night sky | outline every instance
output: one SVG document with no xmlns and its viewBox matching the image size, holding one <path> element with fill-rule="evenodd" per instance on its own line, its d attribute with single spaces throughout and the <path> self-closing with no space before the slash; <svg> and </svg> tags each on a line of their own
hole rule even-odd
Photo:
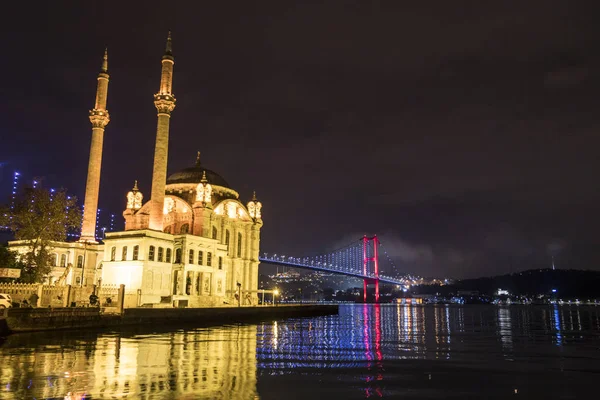
<svg viewBox="0 0 600 400">
<path fill-rule="evenodd" d="M 125 205 L 125 194 L 137 178 L 144 195 L 149 198 L 156 120 L 152 95 L 158 91 L 161 59 L 168 29 L 172 29 L 175 60 L 174 89 L 178 107 L 172 113 L 169 174 L 193 164 L 199 149 L 204 166 L 220 173 L 247 202 L 254 188 L 264 206 L 261 251 L 298 256 L 319 253 L 376 232 L 401 270 L 427 276 L 471 277 L 549 266 L 553 254 L 558 268 L 600 269 L 600 184 L 600 55 L 597 1 L 436 1 L 415 2 L 299 2 L 152 2 L 75 1 L 3 4 L 0 104 L 3 122 L 0 126 L 0 199 L 8 199 L 13 171 L 20 170 L 25 178 L 44 177 L 46 187 L 65 187 L 83 201 L 91 128 L 87 115 L 93 101 L 104 45 L 108 46 L 110 79 L 108 104 L 111 120 L 105 135 L 100 207 L 120 215 Z"/>
</svg>

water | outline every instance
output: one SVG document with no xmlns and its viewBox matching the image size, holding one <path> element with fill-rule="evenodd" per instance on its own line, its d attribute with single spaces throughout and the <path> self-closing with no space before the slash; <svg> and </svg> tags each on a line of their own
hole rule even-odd
<svg viewBox="0 0 600 400">
<path fill-rule="evenodd" d="M 88 398 L 93 399 L 317 399 L 324 398 L 347 399 L 379 398 L 454 399 L 560 399 L 597 398 L 597 383 L 600 378 L 600 307 L 568 306 L 445 306 L 341 305 L 339 316 L 293 319 L 257 325 L 242 325 L 174 331 L 116 332 L 65 332 L 12 335 L 0 346 L 0 399 Z"/>
</svg>

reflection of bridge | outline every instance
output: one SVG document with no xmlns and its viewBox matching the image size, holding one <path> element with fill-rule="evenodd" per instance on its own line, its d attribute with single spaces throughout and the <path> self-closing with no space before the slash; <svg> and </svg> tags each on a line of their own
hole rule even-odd
<svg viewBox="0 0 600 400">
<path fill-rule="evenodd" d="M 293 257 L 274 254 L 269 256 L 266 252 L 259 260 L 263 263 L 295 268 L 300 268 L 339 274 L 363 279 L 364 285 L 364 302 L 367 297 L 367 286 L 373 283 L 375 287 L 375 301 L 379 302 L 379 282 L 399 285 L 404 283 L 404 279 L 400 277 L 394 266 L 389 259 L 387 265 L 391 266 L 383 272 L 380 264 L 379 257 L 382 246 L 376 235 L 370 238 L 366 236 L 346 246 L 327 254 L 309 257 Z"/>
</svg>

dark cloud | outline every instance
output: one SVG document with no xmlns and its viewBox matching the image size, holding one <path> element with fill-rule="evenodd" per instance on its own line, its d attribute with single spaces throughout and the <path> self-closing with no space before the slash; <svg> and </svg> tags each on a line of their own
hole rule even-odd
<svg viewBox="0 0 600 400">
<path fill-rule="evenodd" d="M 86 114 L 93 101 L 96 74 L 104 46 L 108 44 L 111 79 L 108 106 L 112 117 L 106 133 L 100 206 L 120 214 L 124 195 L 136 178 L 148 194 L 156 119 L 151 97 L 158 89 L 159 61 L 167 29 L 173 29 L 176 62 L 174 88 L 178 103 L 171 123 L 170 172 L 192 164 L 198 149 L 208 167 L 218 171 L 247 199 L 255 188 L 264 204 L 265 225 L 261 246 L 264 251 L 301 255 L 325 251 L 353 232 L 376 233 L 390 237 L 388 249 L 402 269 L 426 275 L 474 276 L 549 265 L 549 255 L 556 255 L 561 267 L 597 268 L 600 260 L 596 230 L 600 189 L 597 183 L 598 157 L 600 62 L 596 47 L 600 34 L 595 16 L 599 7 L 595 1 L 510 1 L 496 2 L 328 2 L 324 3 L 252 2 L 198 4 L 145 2 L 142 6 L 114 2 L 41 5 L 33 11 L 11 2 L 3 28 L 5 61 L 0 66 L 3 83 L 0 100 L 5 117 L 1 132 L 2 191 L 7 192 L 13 167 L 32 177 L 45 175 L 47 184 L 66 187 L 83 196 L 90 130 Z"/>
</svg>

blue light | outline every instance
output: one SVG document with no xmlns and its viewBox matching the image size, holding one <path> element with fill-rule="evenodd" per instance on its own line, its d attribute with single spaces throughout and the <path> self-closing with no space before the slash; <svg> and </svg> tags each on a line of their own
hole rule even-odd
<svg viewBox="0 0 600 400">
<path fill-rule="evenodd" d="M 557 289 L 552 289 L 552 293 L 556 293 L 557 291 Z"/>
</svg>

